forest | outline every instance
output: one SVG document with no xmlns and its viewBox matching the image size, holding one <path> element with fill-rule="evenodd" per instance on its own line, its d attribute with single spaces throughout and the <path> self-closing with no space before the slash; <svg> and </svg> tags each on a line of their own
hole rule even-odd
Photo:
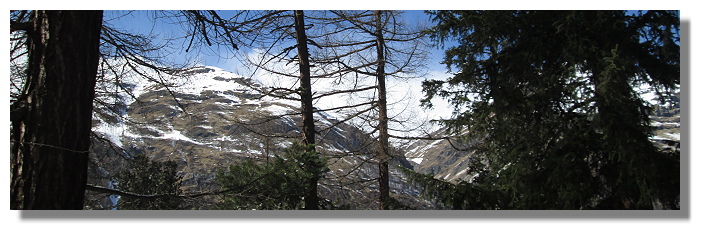
<svg viewBox="0 0 705 235">
<path fill-rule="evenodd" d="M 414 16 L 428 18 L 430 25 L 413 22 L 408 11 L 379 10 L 107 11 L 67 10 L 11 10 L 10 15 L 10 210 L 635 210 L 681 210 L 680 95 L 680 11 L 620 11 L 616 10 L 520 11 L 430 10 Z M 144 25 L 166 24 L 181 31 L 173 34 L 150 34 L 113 23 L 137 13 L 152 19 Z M 181 53 L 214 53 L 223 60 L 237 62 L 245 71 L 228 71 L 194 61 L 171 59 Z M 424 112 L 438 106 L 440 99 L 449 105 L 449 111 L 441 117 L 422 119 Z M 414 100 L 404 95 L 405 83 L 418 80 L 422 96 Z M 447 76 L 429 77 L 428 64 L 442 64 Z M 443 49 L 442 61 L 434 61 L 431 50 Z"/>
</svg>

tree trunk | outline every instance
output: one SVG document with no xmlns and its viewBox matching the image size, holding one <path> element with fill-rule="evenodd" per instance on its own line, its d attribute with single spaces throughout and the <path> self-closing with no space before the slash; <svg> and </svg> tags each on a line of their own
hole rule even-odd
<svg viewBox="0 0 705 235">
<path fill-rule="evenodd" d="M 302 129 L 305 146 L 311 145 L 315 145 L 315 128 L 313 116 L 313 105 L 309 58 L 308 48 L 307 45 L 308 41 L 305 30 L 304 13 L 302 10 L 295 10 L 295 25 L 300 73 L 300 88 L 302 116 L 303 125 Z M 317 175 L 310 179 L 310 189 L 308 194 L 305 199 L 305 209 L 315 210 L 318 209 L 318 201 L 317 186 L 319 178 Z M 315 149 L 311 149 L 313 152 Z"/>
<path fill-rule="evenodd" d="M 383 31 L 383 25 L 381 16 L 382 12 L 380 11 L 375 11 L 376 23 L 376 31 L 377 67 L 376 73 L 379 95 L 378 93 L 379 123 L 378 127 L 379 133 L 379 146 L 378 150 L 379 164 L 379 176 L 380 204 L 379 209 L 382 210 L 389 209 L 388 200 L 389 202 L 389 166 L 388 166 L 390 158 L 389 149 L 388 118 L 387 110 L 385 64 L 386 59 L 384 54 L 385 46 Z"/>
<path fill-rule="evenodd" d="M 102 11 L 34 11 L 33 28 L 28 31 L 28 75 L 22 96 L 11 108 L 12 129 L 11 176 L 11 209 L 83 209 L 84 193 L 86 185 L 87 168 L 92 120 L 92 106 L 99 55 L 99 42 L 102 23 Z"/>
</svg>

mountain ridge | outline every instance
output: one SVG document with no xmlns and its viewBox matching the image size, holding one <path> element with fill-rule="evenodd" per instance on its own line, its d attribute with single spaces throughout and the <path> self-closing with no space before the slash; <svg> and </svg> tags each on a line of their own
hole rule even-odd
<svg viewBox="0 0 705 235">
<path fill-rule="evenodd" d="M 112 149 L 113 159 L 125 159 L 138 154 L 143 154 L 156 161 L 175 161 L 178 166 L 178 174 L 183 176 L 182 189 L 185 195 L 220 190 L 214 180 L 216 172 L 246 159 L 264 162 L 276 155 L 281 155 L 282 150 L 301 137 L 298 103 L 264 96 L 258 89 L 262 86 L 257 80 L 240 76 L 214 67 L 203 67 L 189 72 L 190 77 L 169 80 L 171 86 L 161 86 L 157 83 L 133 78 L 125 79 L 120 86 L 128 88 L 129 95 L 124 93 L 104 98 L 113 102 L 111 111 L 94 115 L 94 128 L 95 138 L 91 155 L 98 169 L 91 171 L 94 184 L 110 187 L 109 176 L 118 170 L 126 168 L 126 160 L 107 160 L 111 154 L 104 154 Z M 319 183 L 319 194 L 325 199 L 342 207 L 356 209 L 375 209 L 378 191 L 376 183 L 377 171 L 374 155 L 374 140 L 363 131 L 339 121 L 332 115 L 319 111 L 315 115 L 318 136 L 317 151 L 329 158 L 330 170 Z M 419 192 L 412 189 L 398 170 L 392 168 L 392 192 L 399 198 L 403 198 L 419 208 L 431 208 L 431 204 L 418 197 Z M 207 209 L 218 198 L 214 197 L 194 204 L 191 209 Z M 403 158 L 393 160 L 397 165 L 412 166 Z"/>
</svg>

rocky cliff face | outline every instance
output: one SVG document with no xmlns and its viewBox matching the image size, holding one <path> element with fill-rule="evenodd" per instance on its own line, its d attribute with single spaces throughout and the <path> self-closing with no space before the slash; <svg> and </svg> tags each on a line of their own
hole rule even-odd
<svg viewBox="0 0 705 235">
<path fill-rule="evenodd" d="M 458 180 L 470 180 L 470 176 L 466 172 L 469 161 L 472 157 L 474 152 L 473 150 L 462 148 L 449 142 L 455 140 L 440 139 L 442 140 L 419 140 L 410 145 L 406 150 L 406 156 L 409 161 L 413 162 L 414 170 L 424 174 L 432 174 L 437 178 L 452 182 Z"/>
<path fill-rule="evenodd" d="M 160 161 L 173 160 L 179 165 L 179 174 L 183 176 L 182 189 L 186 195 L 220 190 L 214 180 L 216 172 L 246 159 L 253 159 L 264 162 L 281 152 L 293 142 L 301 138 L 300 127 L 299 102 L 263 97 L 260 84 L 256 81 L 233 74 L 214 67 L 193 70 L 188 78 L 167 80 L 173 86 L 165 87 L 145 80 L 127 79 L 118 85 L 127 89 L 132 95 L 125 93 L 104 98 L 109 101 L 109 105 L 98 106 L 94 120 L 94 131 L 92 183 L 110 188 L 109 177 L 120 169 L 126 168 L 125 159 L 138 154 L 144 154 L 153 160 Z M 335 204 L 350 209 L 373 209 L 377 207 L 377 166 L 371 138 L 361 131 L 338 120 L 322 111 L 314 114 L 319 135 L 317 150 L 329 159 L 330 170 L 319 184 L 319 195 Z M 413 207 L 421 209 L 430 207 L 406 181 L 394 167 L 390 184 L 395 197 L 408 201 Z M 208 209 L 217 197 L 192 202 L 194 209 Z M 398 165 L 410 166 L 406 159 L 400 158 L 394 160 Z"/>
</svg>

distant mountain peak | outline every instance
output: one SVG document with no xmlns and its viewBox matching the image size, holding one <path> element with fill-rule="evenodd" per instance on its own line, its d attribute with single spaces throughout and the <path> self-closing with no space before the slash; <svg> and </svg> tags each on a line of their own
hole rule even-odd
<svg viewBox="0 0 705 235">
<path fill-rule="evenodd" d="M 93 131 L 99 139 L 110 140 L 110 144 L 95 139 L 92 156 L 96 159 L 105 159 L 106 152 L 122 149 L 113 154 L 144 154 L 153 160 L 160 161 L 172 160 L 177 163 L 180 174 L 184 176 L 183 189 L 184 193 L 197 193 L 219 190 L 214 180 L 216 172 L 246 159 L 264 162 L 275 155 L 281 155 L 283 149 L 301 138 L 299 102 L 264 96 L 261 90 L 265 86 L 257 80 L 238 75 L 216 67 L 204 66 L 187 71 L 183 77 L 171 76 L 154 77 L 148 79 L 136 76 L 125 79 L 121 85 L 133 94 L 120 93 L 110 109 L 119 111 L 106 114 L 94 115 Z M 375 152 L 373 139 L 367 133 L 340 121 L 333 116 L 317 109 L 315 116 L 318 131 L 317 150 L 330 159 L 330 170 L 319 186 L 320 193 L 330 200 L 354 204 L 353 208 L 365 209 L 376 208 L 374 192 L 377 188 L 368 182 L 377 175 L 377 166 L 371 153 Z M 120 157 L 112 157 L 111 160 L 95 160 L 101 163 L 100 170 L 93 171 L 108 175 L 121 168 Z M 399 172 L 391 178 L 398 193 L 414 192 Z M 93 181 L 101 178 L 93 174 Z M 425 204 L 420 198 L 417 203 Z M 205 204 L 200 210 L 209 207 Z"/>
</svg>

